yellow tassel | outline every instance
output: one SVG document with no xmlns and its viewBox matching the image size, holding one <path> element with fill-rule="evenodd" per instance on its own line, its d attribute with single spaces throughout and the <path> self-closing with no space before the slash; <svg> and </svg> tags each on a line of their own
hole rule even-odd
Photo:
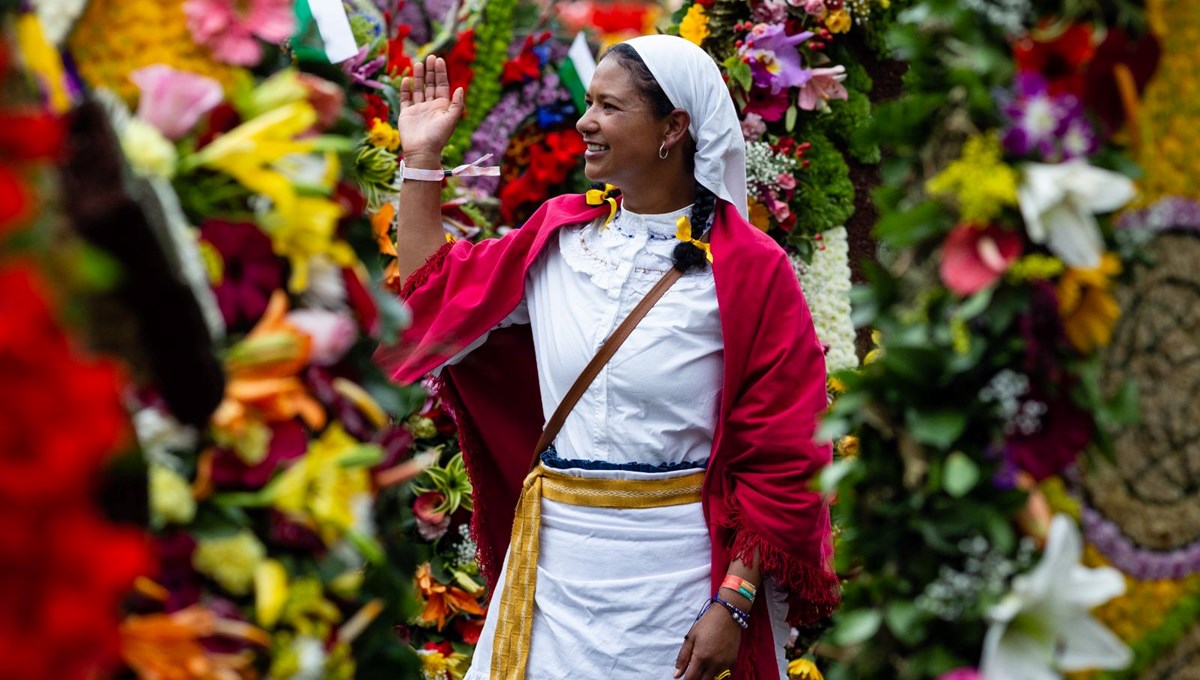
<svg viewBox="0 0 1200 680">
<path fill-rule="evenodd" d="M 612 221 L 616 214 L 618 207 L 616 200 L 610 194 L 618 188 L 614 185 L 606 184 L 604 190 L 592 189 L 587 191 L 585 195 L 587 205 L 592 206 L 599 206 L 607 202 L 610 207 L 610 212 L 602 227 L 606 227 Z"/>
<path fill-rule="evenodd" d="M 684 242 L 690 243 L 704 252 L 705 256 L 709 263 L 713 263 L 713 257 L 710 244 L 697 239 L 693 238 L 690 220 L 685 216 L 680 216 L 677 220 L 677 227 L 676 238 Z"/>
</svg>

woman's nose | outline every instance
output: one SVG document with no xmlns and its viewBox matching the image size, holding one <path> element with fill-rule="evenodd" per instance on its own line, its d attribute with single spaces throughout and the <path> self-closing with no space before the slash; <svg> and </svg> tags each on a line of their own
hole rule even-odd
<svg viewBox="0 0 1200 680">
<path fill-rule="evenodd" d="M 591 114 L 591 107 L 588 107 L 585 111 L 583 116 L 577 121 L 576 128 L 582 135 L 596 130 L 597 126 Z"/>
</svg>

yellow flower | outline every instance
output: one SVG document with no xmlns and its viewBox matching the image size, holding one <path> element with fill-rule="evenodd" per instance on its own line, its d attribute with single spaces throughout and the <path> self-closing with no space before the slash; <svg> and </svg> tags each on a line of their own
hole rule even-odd
<svg viewBox="0 0 1200 680">
<path fill-rule="evenodd" d="M 422 680 L 462 680 L 465 673 L 465 665 L 468 659 L 466 655 L 456 651 L 448 657 L 436 650 L 424 649 L 417 652 L 421 660 L 421 674 Z"/>
<path fill-rule="evenodd" d="M 353 265 L 357 260 L 352 248 L 346 242 L 336 239 L 338 221 L 343 213 L 340 205 L 326 198 L 317 196 L 295 196 L 286 207 L 279 206 L 262 220 L 265 232 L 270 236 L 275 253 L 290 260 L 292 270 L 288 285 L 289 290 L 296 292 L 307 290 L 309 283 L 310 260 L 317 255 L 328 255 L 332 261 L 344 267 Z"/>
<path fill-rule="evenodd" d="M 926 182 L 926 191 L 935 196 L 956 199 L 963 221 L 978 224 L 986 224 L 999 214 L 1004 207 L 1017 205 L 1018 173 L 1001 160 L 1002 150 L 999 138 L 994 134 L 983 134 L 970 138 L 964 146 L 961 158 L 949 164 L 941 173 Z"/>
<path fill-rule="evenodd" d="M 376 147 L 384 148 L 390 151 L 396 151 L 400 145 L 400 137 L 398 131 L 385 121 L 381 119 L 376 119 L 369 132 L 367 140 L 372 145 Z"/>
<path fill-rule="evenodd" d="M 162 526 L 169 523 L 188 524 L 195 518 L 196 504 L 191 487 L 186 479 L 177 472 L 163 465 L 151 464 L 149 467 L 148 482 L 150 509 L 153 522 L 156 526 Z"/>
<path fill-rule="evenodd" d="M 1033 253 L 1014 262 L 1006 274 L 1006 278 L 1015 283 L 1030 281 L 1051 279 L 1062 273 L 1065 265 L 1055 257 L 1039 253 Z"/>
<path fill-rule="evenodd" d="M 788 665 L 787 671 L 788 675 L 788 680 L 824 680 L 823 676 L 817 667 L 812 661 L 803 658 L 799 658 L 791 661 Z"/>
<path fill-rule="evenodd" d="M 1108 345 L 1116 321 L 1120 314 L 1120 308 L 1111 293 L 1111 277 L 1121 272 L 1121 262 L 1114 254 L 1108 253 L 1102 257 L 1100 265 L 1093 269 L 1068 268 L 1058 282 L 1059 311 L 1067 338 L 1075 348 L 1084 353 L 1091 353 L 1095 348 Z"/>
<path fill-rule="evenodd" d="M 289 593 L 287 571 L 281 563 L 272 559 L 268 559 L 257 565 L 254 575 L 255 605 L 256 617 L 260 625 L 271 628 L 278 622 Z"/>
<path fill-rule="evenodd" d="M 856 458 L 860 450 L 860 441 L 856 436 L 850 435 L 846 435 L 839 440 L 836 445 L 839 454 L 845 458 Z"/>
<path fill-rule="evenodd" d="M 748 199 L 749 209 L 749 221 L 756 227 L 764 232 L 768 231 L 770 227 L 770 214 L 767 208 L 753 198 Z"/>
<path fill-rule="evenodd" d="M 230 91 L 236 74 L 243 70 L 215 61 L 208 50 L 196 44 L 191 38 L 183 8 L 183 0 L 90 0 L 67 41 L 67 47 L 84 80 L 94 87 L 103 87 L 114 91 L 130 104 L 136 101 L 139 89 L 128 77 L 130 73 L 144 66 L 159 64 L 213 78 Z"/>
<path fill-rule="evenodd" d="M 355 503 L 370 492 L 370 476 L 366 466 L 356 462 L 354 457 L 363 453 L 363 445 L 345 432 L 340 423 L 335 422 L 328 427 L 320 439 L 311 442 L 305 455 L 281 474 L 270 487 L 271 505 L 315 527 L 328 546 L 356 527 Z"/>
<path fill-rule="evenodd" d="M 210 577 L 232 595 L 245 595 L 250 592 L 257 567 L 266 557 L 265 547 L 253 533 L 247 529 L 231 536 L 199 540 L 192 558 L 193 566 L 201 573 Z"/>
<path fill-rule="evenodd" d="M 184 161 L 185 168 L 201 166 L 225 173 L 253 192 L 270 197 L 276 212 L 291 214 L 295 211 L 296 193 L 291 180 L 272 165 L 289 155 L 308 153 L 315 149 L 315 140 L 295 138 L 313 127 L 317 118 L 316 110 L 305 101 L 296 101 L 263 114 L 218 137 L 196 154 Z"/>
<path fill-rule="evenodd" d="M 708 19 L 703 6 L 697 3 L 692 5 L 680 23 L 679 36 L 699 46 L 709 36 Z"/>
<path fill-rule="evenodd" d="M 60 54 L 47 39 L 43 31 L 41 22 L 35 13 L 25 13 L 18 18 L 15 27 L 19 50 L 27 69 L 40 78 L 40 86 L 45 89 L 50 109 L 56 113 L 65 113 L 70 107 L 71 101 L 66 89 L 66 78 Z"/>
<path fill-rule="evenodd" d="M 850 14 L 843 8 L 835 11 L 829 14 L 826 19 L 826 26 L 832 33 L 844 33 L 849 31 L 852 24 L 852 20 Z"/>
<path fill-rule="evenodd" d="M 239 91 L 234 98 L 235 107 L 244 119 L 248 120 L 291 103 L 308 99 L 308 90 L 300 79 L 299 71 L 289 68 L 275 74 L 256 85 L 252 76 L 246 73 L 237 79 Z"/>
</svg>

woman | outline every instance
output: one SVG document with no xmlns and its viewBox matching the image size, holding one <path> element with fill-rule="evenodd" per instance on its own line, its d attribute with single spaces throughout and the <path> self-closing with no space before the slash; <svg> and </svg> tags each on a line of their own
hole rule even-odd
<svg viewBox="0 0 1200 680">
<path fill-rule="evenodd" d="M 475 534 L 493 597 L 468 679 L 503 678 L 782 678 L 787 624 L 819 619 L 836 607 L 839 583 L 831 571 L 828 510 L 807 484 L 831 453 L 813 442 L 816 417 L 826 404 L 823 355 L 789 261 L 777 245 L 747 223 L 743 140 L 731 101 L 714 62 L 699 47 L 679 38 L 651 35 L 609 49 L 589 86 L 587 111 L 576 126 L 586 141 L 585 170 L 589 179 L 621 187 L 620 198 L 598 191 L 551 199 L 521 228 L 496 241 L 445 244 L 439 212 L 441 151 L 462 111 L 462 91 L 450 93 L 443 61 L 431 57 L 403 83 L 398 127 L 406 151 L 398 243 L 413 324 L 398 347 L 380 354 L 396 380 L 412 381 L 439 367 L 444 397 L 453 405 L 476 495 Z M 585 392 L 534 473 L 525 478 L 540 428 L 598 347 L 667 269 L 687 272 L 653 307 Z M 603 487 L 616 496 L 687 487 L 677 501 L 650 507 L 579 500 Z"/>
</svg>

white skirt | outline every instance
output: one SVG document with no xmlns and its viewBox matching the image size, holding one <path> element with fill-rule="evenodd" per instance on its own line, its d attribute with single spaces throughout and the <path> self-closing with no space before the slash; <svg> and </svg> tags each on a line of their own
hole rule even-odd
<svg viewBox="0 0 1200 680">
<path fill-rule="evenodd" d="M 641 509 L 583 507 L 542 499 L 539 557 L 530 649 L 526 680 L 673 678 L 676 656 L 699 610 L 711 594 L 711 545 L 701 503 Z M 506 558 L 466 680 L 490 680 L 492 645 L 508 562 Z M 769 579 L 763 588 L 777 646 L 781 677 L 786 679 L 783 646 L 788 638 L 785 594 Z M 693 474 L 697 472 L 647 473 L 571 469 L 557 472 L 586 477 L 641 478 Z"/>
</svg>

